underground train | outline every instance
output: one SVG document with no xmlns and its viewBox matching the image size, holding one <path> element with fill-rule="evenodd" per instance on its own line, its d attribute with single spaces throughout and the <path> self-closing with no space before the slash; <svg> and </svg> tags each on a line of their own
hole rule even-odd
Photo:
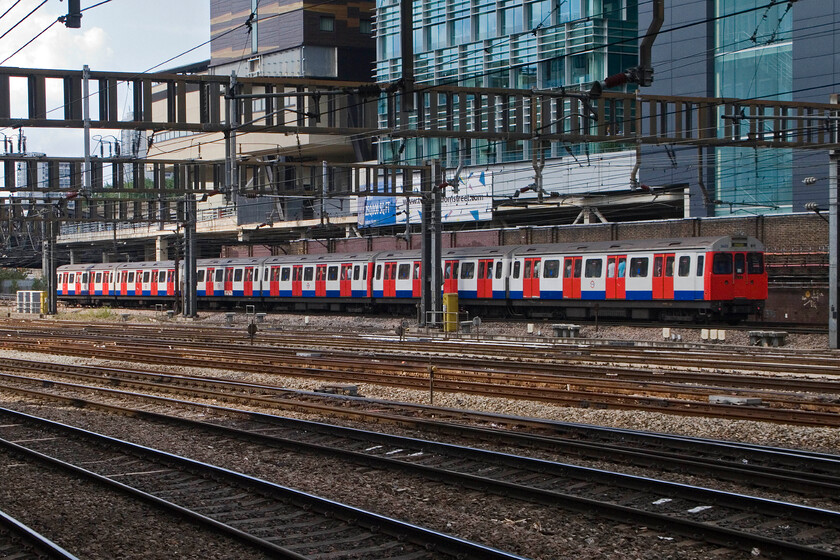
<svg viewBox="0 0 840 560">
<path fill-rule="evenodd" d="M 748 236 L 708 237 L 459 248 L 442 250 L 442 287 L 445 294 L 458 293 L 459 305 L 475 315 L 591 319 L 599 317 L 662 320 L 691 320 L 706 319 L 736 321 L 761 313 L 768 288 L 762 243 Z M 251 303 L 264 310 L 394 311 L 417 308 L 421 290 L 421 251 L 411 250 L 239 258 L 199 259 L 196 267 L 197 294 L 199 307 L 215 308 Z M 124 306 L 174 302 L 183 267 L 176 271 L 174 261 L 63 265 L 57 271 L 58 299 L 75 304 Z"/>
</svg>

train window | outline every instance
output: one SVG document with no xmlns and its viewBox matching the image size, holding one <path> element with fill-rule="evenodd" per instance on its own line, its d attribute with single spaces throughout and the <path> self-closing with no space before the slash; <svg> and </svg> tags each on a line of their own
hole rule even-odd
<svg viewBox="0 0 840 560">
<path fill-rule="evenodd" d="M 419 262 L 415 262 L 414 264 L 413 262 L 413 279 L 420 279 L 420 275 L 421 265 Z"/>
<path fill-rule="evenodd" d="M 502 273 L 503 263 L 499 260 L 496 264 L 496 271 L 495 275 L 496 279 L 501 279 L 502 277 Z"/>
<path fill-rule="evenodd" d="M 130 283 L 134 283 L 135 274 L 132 270 L 132 272 L 129 272 L 127 282 Z"/>
<path fill-rule="evenodd" d="M 524 271 L 524 278 L 529 279 L 527 278 L 531 278 L 531 272 L 532 262 L 529 258 L 525 260 Z"/>
<path fill-rule="evenodd" d="M 351 279 L 352 273 L 352 266 L 350 265 L 342 265 L 341 270 L 341 281 L 343 281 Z"/>
<path fill-rule="evenodd" d="M 564 278 L 571 278 L 573 273 L 574 259 L 566 258 L 564 262 Z"/>
<path fill-rule="evenodd" d="M 159 282 L 165 282 L 166 280 L 166 271 L 160 271 L 159 276 Z"/>
<path fill-rule="evenodd" d="M 291 275 L 291 271 L 290 267 L 283 267 L 281 272 L 280 279 L 281 281 L 285 282 L 289 281 L 290 275 Z M 300 281 L 301 269 L 297 268 L 294 273 L 294 280 Z"/>
<path fill-rule="evenodd" d="M 540 269 L 541 261 L 539 260 L 535 260 L 533 265 L 532 278 L 539 278 L 540 276 Z"/>
<path fill-rule="evenodd" d="M 305 267 L 303 273 L 303 281 L 312 281 L 313 279 L 313 267 L 309 266 L 311 267 Z"/>
<path fill-rule="evenodd" d="M 653 275 L 658 278 L 662 276 L 663 262 L 663 258 L 660 256 L 656 256 L 654 259 L 654 271 Z"/>
<path fill-rule="evenodd" d="M 327 279 L 331 281 L 339 280 L 338 279 L 338 266 L 330 266 L 328 269 Z"/>
<path fill-rule="evenodd" d="M 359 280 L 360 278 L 360 268 L 362 268 L 358 265 L 355 265 L 354 268 L 353 275 L 353 279 L 355 280 Z"/>
<path fill-rule="evenodd" d="M 197 271 L 197 282 L 200 283 L 204 282 L 205 273 L 205 269 L 201 269 Z"/>
<path fill-rule="evenodd" d="M 647 277 L 648 273 L 649 259 L 645 257 L 630 258 L 630 277 Z"/>
<path fill-rule="evenodd" d="M 85 273 L 82 276 L 82 280 L 80 281 L 84 284 L 87 284 L 88 282 L 88 275 L 89 274 Z"/>
<path fill-rule="evenodd" d="M 544 278 L 558 278 L 560 269 L 559 260 L 555 259 L 550 260 L 546 260 L 544 267 Z"/>
<path fill-rule="evenodd" d="M 747 253 L 747 269 L 749 274 L 762 274 L 764 271 L 763 254 L 756 252 Z"/>
<path fill-rule="evenodd" d="M 168 272 L 167 270 L 167 282 L 174 282 L 174 272 L 173 270 L 169 270 Z"/>
<path fill-rule="evenodd" d="M 243 278 L 243 269 L 239 268 L 238 268 L 234 270 L 234 272 L 233 281 L 237 282 L 241 282 Z"/>
<path fill-rule="evenodd" d="M 620 257 L 618 260 L 618 269 L 617 278 L 624 278 L 625 276 L 626 261 L 626 257 Z"/>
<path fill-rule="evenodd" d="M 367 278 L 368 266 L 364 266 L 362 270 L 362 278 L 363 280 L 367 280 Z"/>
<path fill-rule="evenodd" d="M 102 280 L 102 274 L 100 273 L 96 273 L 95 278 L 95 283 L 99 284 Z"/>
<path fill-rule="evenodd" d="M 585 278 L 600 278 L 602 274 L 603 268 L 603 261 L 599 258 L 594 259 L 587 259 L 585 267 Z"/>
<path fill-rule="evenodd" d="M 398 279 L 404 280 L 406 279 L 410 279 L 411 275 L 411 265 L 407 263 L 401 263 L 398 268 Z"/>
<path fill-rule="evenodd" d="M 382 266 L 383 265 L 379 264 L 377 266 L 376 264 L 375 278 L 376 280 L 380 280 L 381 278 L 382 270 Z"/>
<path fill-rule="evenodd" d="M 460 278 L 463 279 L 473 279 L 475 274 L 475 262 L 466 262 L 461 265 Z"/>
<path fill-rule="evenodd" d="M 574 278 L 579 278 L 581 277 L 582 259 L 577 257 L 574 261 Z"/>
<path fill-rule="evenodd" d="M 251 268 L 246 268 L 245 271 L 245 281 L 248 282 L 252 282 L 253 280 L 253 269 Z"/>
<path fill-rule="evenodd" d="M 215 274 L 215 282 L 220 283 L 223 281 L 224 270 L 222 269 L 216 269 Z"/>
<path fill-rule="evenodd" d="M 478 275 L 478 279 L 485 279 L 486 277 L 486 267 L 487 263 L 483 261 L 479 261 Z"/>
<path fill-rule="evenodd" d="M 519 279 L 520 275 L 521 265 L 521 261 L 515 261 L 513 267 L 513 278 Z"/>
<path fill-rule="evenodd" d="M 732 274 L 732 255 L 729 253 L 716 253 L 713 257 L 712 270 L 713 274 Z"/>
<path fill-rule="evenodd" d="M 689 276 L 690 272 L 690 256 L 680 256 L 678 264 L 678 276 L 685 277 Z"/>
<path fill-rule="evenodd" d="M 456 278 L 457 280 L 459 273 L 459 265 L 458 261 L 453 263 L 452 272 L 452 278 Z"/>
<path fill-rule="evenodd" d="M 742 253 L 736 253 L 734 256 L 734 268 L 735 274 L 744 274 L 746 268 L 745 255 Z"/>
<path fill-rule="evenodd" d="M 75 274 L 73 273 L 71 273 L 69 277 L 69 283 L 75 283 Z"/>
<path fill-rule="evenodd" d="M 674 277 L 674 269 L 675 257 L 672 255 L 670 255 L 665 258 L 665 277 Z"/>
<path fill-rule="evenodd" d="M 143 283 L 149 283 L 150 279 L 150 273 L 149 271 L 145 271 L 143 275 Z"/>
<path fill-rule="evenodd" d="M 447 262 L 445 265 L 444 270 L 444 278 L 447 279 L 451 278 L 451 263 Z"/>
<path fill-rule="evenodd" d="M 703 276 L 704 272 L 704 267 L 705 255 L 699 255 L 697 261 L 696 276 Z"/>
</svg>

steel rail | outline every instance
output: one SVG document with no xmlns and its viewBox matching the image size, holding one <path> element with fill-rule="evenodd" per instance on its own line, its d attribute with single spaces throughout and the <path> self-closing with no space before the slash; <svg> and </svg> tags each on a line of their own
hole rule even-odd
<svg viewBox="0 0 840 560">
<path fill-rule="evenodd" d="M 477 440 L 498 441 L 523 448 L 536 448 L 575 453 L 582 456 L 615 462 L 620 459 L 631 464 L 687 472 L 761 486 L 819 496 L 832 495 L 840 489 L 840 457 L 785 450 L 767 450 L 726 442 L 715 442 L 714 447 L 705 441 L 694 441 L 691 445 L 681 444 L 679 449 L 690 450 L 690 454 L 658 449 L 649 446 L 630 448 L 616 444 L 590 443 L 569 438 L 553 438 L 457 425 L 445 426 L 441 421 L 422 421 L 403 414 L 400 419 L 393 413 L 381 413 L 381 400 L 371 403 L 378 411 L 352 414 L 355 419 L 408 423 L 435 433 L 448 433 Z M 99 373 L 67 374 L 73 378 L 135 387 L 155 392 L 174 393 L 173 387 L 180 381 L 190 387 L 177 392 L 185 396 L 238 402 L 272 409 L 278 406 L 323 414 L 347 414 L 345 406 L 314 405 L 297 400 L 290 402 L 289 395 L 313 396 L 309 393 L 234 382 L 207 383 L 191 378 L 115 370 L 102 379 Z M 204 408 L 208 405 L 180 400 L 163 399 L 147 393 L 141 395 L 100 387 L 72 384 L 0 374 L 2 378 L 13 381 L 88 390 L 122 397 Z M 114 378 L 118 373 L 127 373 L 133 378 L 143 377 L 152 379 L 151 383 L 125 382 Z M 223 393 L 212 390 L 230 386 L 244 388 L 244 394 Z M 10 385 L 0 385 L 8 391 L 41 396 L 45 393 L 23 391 Z M 734 456 L 727 460 L 717 451 L 722 449 Z M 81 371 L 108 371 L 101 368 L 81 367 Z M 778 457 L 785 459 L 782 463 L 790 468 L 779 467 Z M 667 439 L 682 439 L 662 435 L 659 443 Z M 72 401 L 76 407 L 81 401 L 74 396 Z M 206 386 L 211 390 L 197 389 L 199 384 Z M 623 430 L 608 430 L 620 434 L 624 437 Z M 231 413 L 228 409 L 218 408 L 220 412 Z M 350 398 L 350 402 L 364 399 Z"/>
<path fill-rule="evenodd" d="M 78 560 L 78 558 L 65 549 L 6 513 L 0 510 L 0 554 L 4 558 L 13 558 L 19 560 Z"/>
<path fill-rule="evenodd" d="M 454 481 L 468 488 L 506 494 L 517 498 L 584 511 L 595 511 L 610 518 L 645 523 L 694 537 L 700 534 L 708 541 L 749 550 L 757 546 L 770 553 L 792 558 L 840 558 L 826 546 L 827 533 L 840 529 L 840 513 L 651 479 L 485 451 L 308 422 L 251 414 L 250 419 L 259 421 L 250 429 L 234 429 L 178 419 L 167 419 L 188 425 L 287 448 L 304 446 L 329 456 L 340 455 L 366 464 L 383 465 L 421 472 L 431 478 L 450 483 Z M 773 532 L 795 524 L 815 525 L 810 530 L 820 535 L 816 547 L 756 533 L 757 528 L 773 525 Z M 729 509 L 748 512 L 752 530 L 727 527 L 725 519 L 735 516 Z M 630 492 L 632 497 L 620 496 L 605 500 L 600 489 L 602 485 L 618 486 Z M 712 503 L 718 514 L 713 519 L 699 521 L 684 513 L 693 509 L 712 509 Z M 284 428 L 282 436 L 295 435 L 291 438 L 265 434 L 267 425 Z M 337 437 L 358 442 L 342 449 L 337 447 Z M 319 434 L 319 444 L 300 441 L 314 433 Z M 664 504 L 673 501 L 680 504 L 677 508 L 663 513 Z M 758 512 L 771 518 L 754 519 Z M 331 436 L 327 444 L 323 444 L 323 436 Z M 743 524 L 746 518 L 742 515 L 738 524 Z M 807 530 L 798 525 L 796 532 Z M 148 418 L 157 415 L 141 413 Z M 566 481 L 570 477 L 578 482 Z M 574 488 L 571 494 L 566 487 Z"/>
<path fill-rule="evenodd" d="M 697 390 L 682 389 L 686 394 L 694 394 L 694 400 L 679 400 L 655 393 L 649 383 L 644 389 L 635 384 L 611 382 L 609 392 L 574 391 L 563 381 L 547 388 L 543 382 L 523 387 L 521 374 L 515 373 L 493 378 L 488 383 L 485 375 L 471 374 L 456 378 L 444 376 L 434 380 L 434 389 L 443 392 L 458 392 L 506 398 L 532 399 L 566 406 L 635 409 L 639 408 L 692 416 L 716 416 L 817 426 L 840 426 L 840 416 L 836 412 L 837 404 L 829 402 L 812 402 L 790 397 L 786 401 L 791 402 L 792 408 L 770 407 L 742 407 L 696 400 Z M 161 349 L 155 340 L 150 345 L 124 344 L 117 348 L 96 344 L 84 350 L 78 342 L 69 348 L 63 341 L 59 347 L 38 346 L 40 351 L 55 351 L 62 354 L 86 357 L 137 361 L 143 352 L 153 349 L 154 355 L 144 354 L 142 359 L 148 363 L 197 367 L 217 367 L 222 362 L 229 369 L 346 382 L 364 382 L 423 390 L 429 387 L 428 368 L 424 371 L 415 367 L 410 375 L 411 364 L 389 365 L 380 362 L 367 365 L 371 370 L 386 368 L 387 374 L 359 370 L 358 356 L 349 362 L 345 360 L 343 369 L 324 369 L 313 366 L 323 360 L 311 357 L 282 358 L 286 363 L 277 364 L 278 358 L 262 358 L 258 355 L 239 355 L 233 358 L 222 350 L 202 349 L 203 358 L 184 357 L 188 349 Z M 14 342 L 0 340 L 0 347 L 15 347 Z M 719 391 L 706 391 L 700 394 L 707 397 Z M 676 391 L 669 386 L 666 392 L 670 395 Z M 622 389 L 616 393 L 615 387 Z"/>
<path fill-rule="evenodd" d="M 31 439 L 16 443 L 0 438 L 2 445 L 96 480 L 210 526 L 284 558 L 305 559 L 311 556 L 295 550 L 312 550 L 315 557 L 329 549 L 334 554 L 342 549 L 342 533 L 345 553 L 352 554 L 357 539 L 383 554 L 414 552 L 416 558 L 464 558 L 510 560 L 525 560 L 518 556 L 318 497 L 227 469 L 8 409 L 0 409 L 0 413 L 15 420 L 14 430 L 24 429 L 27 424 L 36 426 L 35 431 L 47 430 L 65 436 L 60 440 L 50 439 L 47 446 L 43 440 Z M 258 503 L 262 511 L 274 510 L 278 520 L 284 519 L 277 509 L 284 507 L 287 515 L 306 515 L 310 520 L 297 519 L 312 527 L 319 523 L 343 528 L 322 537 L 302 531 L 297 535 L 284 529 L 282 521 L 275 525 L 271 515 L 266 519 L 267 525 L 251 524 L 251 531 L 273 532 L 262 538 L 246 529 L 247 523 L 230 524 L 243 509 L 235 509 L 241 503 L 253 508 Z M 79 450 L 65 450 L 70 440 L 81 440 L 84 446 L 93 445 L 100 456 L 110 458 L 85 469 L 54 456 L 66 451 L 71 456 Z M 230 488 L 232 510 L 224 511 L 207 508 L 208 495 L 218 502 L 223 488 Z M 189 493 L 179 491 L 186 485 L 191 489 Z M 178 505 L 176 499 L 194 505 Z M 0 425 L 0 430 L 9 432 L 9 427 Z M 249 492 L 249 497 L 241 497 L 242 491 Z M 202 506 L 206 513 L 194 509 Z M 100 472 L 89 469 L 98 467 Z"/>
</svg>

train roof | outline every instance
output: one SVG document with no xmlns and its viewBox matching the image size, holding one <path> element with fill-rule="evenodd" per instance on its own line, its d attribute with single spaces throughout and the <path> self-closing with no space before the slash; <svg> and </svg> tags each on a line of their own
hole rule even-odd
<svg viewBox="0 0 840 560">
<path fill-rule="evenodd" d="M 304 264 L 331 263 L 370 262 L 378 252 L 356 252 L 354 253 L 330 253 L 297 255 L 287 255 L 271 257 L 264 259 L 265 264 L 282 264 L 291 262 Z"/>
<path fill-rule="evenodd" d="M 721 236 L 714 237 L 672 238 L 589 242 L 575 243 L 543 244 L 519 246 L 515 248 L 513 255 L 525 255 L 539 253 L 559 253 L 563 254 L 578 253 L 610 253 L 633 252 L 668 252 L 703 249 L 708 251 L 743 250 L 761 251 L 764 247 L 758 239 L 747 236 Z"/>
<path fill-rule="evenodd" d="M 253 265 L 255 266 L 261 264 L 265 259 L 265 257 L 241 257 L 237 258 L 224 258 L 202 259 L 197 259 L 197 266 L 225 266 L 248 265 Z"/>
</svg>

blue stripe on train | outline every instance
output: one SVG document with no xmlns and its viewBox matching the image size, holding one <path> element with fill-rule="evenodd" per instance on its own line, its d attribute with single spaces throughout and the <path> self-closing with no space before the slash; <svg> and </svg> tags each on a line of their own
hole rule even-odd
<svg viewBox="0 0 840 560">
<path fill-rule="evenodd" d="M 674 296 L 674 300 L 681 301 L 704 300 L 704 294 L 702 290 L 696 291 L 690 290 L 686 290 L 676 291 L 675 289 Z"/>
</svg>

